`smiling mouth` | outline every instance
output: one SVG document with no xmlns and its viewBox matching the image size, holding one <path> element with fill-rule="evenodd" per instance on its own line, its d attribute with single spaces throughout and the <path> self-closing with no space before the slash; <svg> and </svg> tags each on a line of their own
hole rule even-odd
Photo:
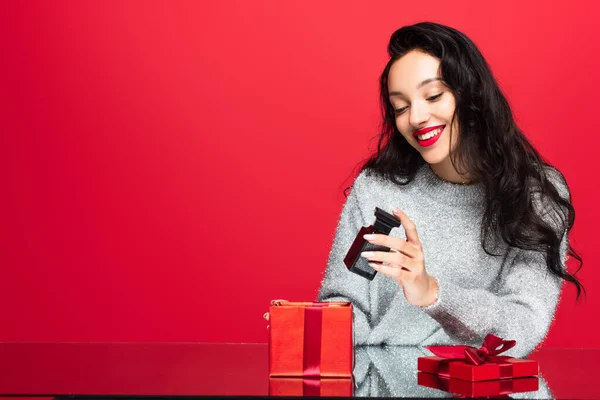
<svg viewBox="0 0 600 400">
<path fill-rule="evenodd" d="M 422 141 L 424 141 L 432 138 L 440 134 L 443 130 L 445 126 L 442 126 L 423 134 L 415 136 L 417 140 Z"/>
</svg>

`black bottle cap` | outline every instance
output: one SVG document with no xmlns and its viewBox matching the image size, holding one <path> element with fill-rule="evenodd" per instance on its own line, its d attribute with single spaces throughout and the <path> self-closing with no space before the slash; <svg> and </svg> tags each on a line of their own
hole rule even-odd
<svg viewBox="0 0 600 400">
<path fill-rule="evenodd" d="M 392 215 L 377 207 L 375 209 L 375 214 L 376 220 L 373 227 L 377 232 L 387 235 L 389 234 L 392 228 L 397 227 L 401 225 L 400 221 Z"/>
</svg>

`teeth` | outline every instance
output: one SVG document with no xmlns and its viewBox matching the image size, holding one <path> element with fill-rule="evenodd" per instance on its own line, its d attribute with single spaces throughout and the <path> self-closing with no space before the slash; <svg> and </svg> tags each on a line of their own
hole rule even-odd
<svg viewBox="0 0 600 400">
<path fill-rule="evenodd" d="M 442 128 L 438 128 L 434 130 L 422 135 L 418 135 L 417 138 L 419 140 L 426 140 L 431 138 L 439 134 L 443 129 L 443 126 Z"/>
</svg>

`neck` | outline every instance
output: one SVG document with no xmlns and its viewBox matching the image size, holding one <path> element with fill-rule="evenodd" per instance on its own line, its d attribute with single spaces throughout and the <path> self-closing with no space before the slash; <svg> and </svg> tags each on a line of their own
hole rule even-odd
<svg viewBox="0 0 600 400">
<path fill-rule="evenodd" d="M 452 163 L 449 157 L 440 163 L 436 164 L 431 164 L 429 165 L 433 172 L 441 179 L 447 182 L 451 183 L 462 184 L 467 184 L 472 182 L 468 174 L 460 174 L 456 169 Z"/>
</svg>

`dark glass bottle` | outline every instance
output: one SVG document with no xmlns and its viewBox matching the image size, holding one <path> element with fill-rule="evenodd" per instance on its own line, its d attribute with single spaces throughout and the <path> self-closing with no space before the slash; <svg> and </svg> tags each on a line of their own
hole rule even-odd
<svg viewBox="0 0 600 400">
<path fill-rule="evenodd" d="M 376 219 L 374 224 L 360 229 L 344 260 L 345 264 L 350 271 L 368 279 L 373 280 L 377 272 L 373 268 L 368 265 L 369 261 L 363 257 L 361 257 L 361 253 L 365 251 L 391 251 L 388 247 L 374 245 L 364 239 L 362 235 L 369 234 L 380 234 L 389 235 L 392 228 L 400 226 L 400 221 L 392 215 L 376 207 L 375 214 Z"/>
</svg>

